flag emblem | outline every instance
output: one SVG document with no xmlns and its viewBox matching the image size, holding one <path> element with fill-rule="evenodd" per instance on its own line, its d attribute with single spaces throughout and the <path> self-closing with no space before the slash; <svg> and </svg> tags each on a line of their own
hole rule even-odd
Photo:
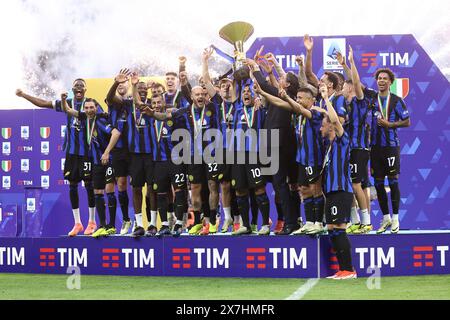
<svg viewBox="0 0 450 320">
<path fill-rule="evenodd" d="M 11 170 L 12 166 L 11 160 L 2 160 L 2 170 L 5 172 L 9 172 Z"/>
<path fill-rule="evenodd" d="M 50 168 L 50 160 L 41 160 L 40 163 L 40 167 L 42 171 L 48 171 Z"/>
<path fill-rule="evenodd" d="M 11 136 L 11 128 L 2 128 L 2 137 L 5 139 L 9 139 Z"/>
<path fill-rule="evenodd" d="M 50 136 L 50 127 L 40 127 L 40 134 L 41 138 L 46 139 Z"/>
<path fill-rule="evenodd" d="M 405 99 L 407 95 L 408 97 L 409 91 L 409 78 L 397 78 L 393 83 L 390 88 L 391 92 L 396 95 L 403 99 Z"/>
</svg>

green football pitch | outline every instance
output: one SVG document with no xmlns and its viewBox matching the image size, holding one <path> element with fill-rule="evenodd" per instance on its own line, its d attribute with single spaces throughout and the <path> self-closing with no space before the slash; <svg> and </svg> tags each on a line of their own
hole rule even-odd
<svg viewBox="0 0 450 320">
<path fill-rule="evenodd" d="M 135 300 L 258 300 L 281 300 L 289 298 L 294 299 L 336 299 L 366 299 L 370 300 L 383 299 L 405 299 L 409 300 L 440 299 L 450 299 L 450 275 L 444 275 L 400 277 L 382 277 L 378 283 L 372 279 L 364 278 L 337 281 L 328 279 L 312 280 L 303 279 L 243 278 L 157 277 L 99 276 L 84 275 L 79 278 L 79 289 L 68 289 L 67 283 L 72 287 L 77 283 L 67 275 L 15 274 L 4 274 L 0 275 L 0 299 L 15 299 L 52 300 L 56 299 L 71 300 L 85 299 L 98 300 L 130 299 Z"/>
</svg>

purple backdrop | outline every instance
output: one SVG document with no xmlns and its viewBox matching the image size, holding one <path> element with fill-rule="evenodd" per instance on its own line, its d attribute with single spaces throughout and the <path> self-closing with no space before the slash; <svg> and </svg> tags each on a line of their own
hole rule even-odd
<svg viewBox="0 0 450 320">
<path fill-rule="evenodd" d="M 450 96 L 449 83 L 412 35 L 383 36 L 358 36 L 314 37 L 314 45 L 313 68 L 319 76 L 328 68 L 336 70 L 335 62 L 331 57 L 336 50 L 343 51 L 350 44 L 354 48 L 356 62 L 363 82 L 369 86 L 375 87 L 373 72 L 379 67 L 386 66 L 391 68 L 399 78 L 409 78 L 409 91 L 405 99 L 411 115 L 412 127 L 400 130 L 402 172 L 400 176 L 401 199 L 400 216 L 402 229 L 450 229 L 450 214 L 448 202 L 444 200 L 450 186 L 450 178 L 448 172 L 448 143 L 450 139 L 450 119 L 448 109 L 445 108 Z M 66 234 L 73 224 L 67 186 L 63 180 L 62 163 L 64 159 L 62 129 L 65 123 L 65 116 L 52 110 L 1 110 L 0 120 L 2 151 L 0 158 L 2 165 L 1 171 L 0 202 L 4 209 L 10 205 L 18 205 L 17 216 L 20 224 L 22 213 L 26 212 L 25 187 L 42 186 L 42 236 L 53 236 Z M 302 37 L 289 38 L 257 38 L 249 50 L 248 55 L 253 56 L 254 52 L 264 44 L 266 52 L 273 52 L 286 70 L 297 70 L 294 56 L 305 52 Z M 80 186 L 79 191 L 82 220 L 87 222 L 87 203 L 85 190 Z M 382 215 L 375 201 L 373 207 L 373 217 L 376 227 Z M 276 211 L 272 200 L 271 214 L 272 220 L 276 222 Z M 118 208 L 118 221 L 122 216 Z M 134 211 L 130 208 L 131 217 Z M 24 219 L 25 223 L 31 219 Z"/>
</svg>

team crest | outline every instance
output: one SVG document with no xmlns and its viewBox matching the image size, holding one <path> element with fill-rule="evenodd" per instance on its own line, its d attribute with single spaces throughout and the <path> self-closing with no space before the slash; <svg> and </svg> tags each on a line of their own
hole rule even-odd
<svg viewBox="0 0 450 320">
<path fill-rule="evenodd" d="M 194 179 L 195 178 L 191 175 L 189 175 L 189 181 L 191 181 L 191 183 Z"/>
<path fill-rule="evenodd" d="M 153 185 L 153 190 L 157 190 L 158 186 L 155 182 Z"/>
<path fill-rule="evenodd" d="M 167 121 L 167 124 L 170 128 L 173 124 L 173 121 L 172 120 L 168 120 L 170 121 Z"/>
<path fill-rule="evenodd" d="M 211 111 L 207 111 L 206 114 L 209 118 L 212 114 Z"/>
</svg>

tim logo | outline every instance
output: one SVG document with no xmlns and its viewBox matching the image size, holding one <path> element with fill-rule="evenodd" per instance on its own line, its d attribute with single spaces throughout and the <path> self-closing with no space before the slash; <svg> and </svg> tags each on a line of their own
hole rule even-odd
<svg viewBox="0 0 450 320">
<path fill-rule="evenodd" d="M 55 264 L 56 258 L 56 249 L 54 248 L 40 248 L 39 250 L 40 254 L 39 257 L 40 263 L 39 263 L 41 267 L 54 267 L 57 265 Z"/>
<path fill-rule="evenodd" d="M 191 255 L 190 257 L 191 249 L 189 248 L 173 248 L 172 251 L 172 267 L 175 269 L 190 269 L 191 267 Z"/>
<path fill-rule="evenodd" d="M 377 61 L 376 56 L 377 58 L 377 53 L 363 53 L 362 56 L 362 67 L 377 66 Z"/>
<path fill-rule="evenodd" d="M 23 247 L 18 248 L 14 247 L 0 247 L 0 266 L 26 265 L 25 264 L 25 248 Z"/>
<path fill-rule="evenodd" d="M 305 248 L 298 249 L 294 248 L 246 248 L 246 269 L 264 269 L 268 268 L 275 269 L 294 269 L 298 268 L 307 269 L 307 249 Z"/>
<path fill-rule="evenodd" d="M 229 268 L 229 249 L 227 248 L 222 249 L 216 248 L 172 248 L 172 267 L 175 269 L 188 269 L 195 268 L 200 269 L 204 268 L 208 269 Z"/>
<path fill-rule="evenodd" d="M 386 67 L 398 66 L 409 67 L 409 63 L 410 59 L 408 52 L 402 53 L 394 52 L 396 53 L 388 52 L 378 52 L 380 53 L 373 52 L 361 53 L 361 63 L 362 67 L 367 67 L 378 66 L 378 65 Z"/>
<path fill-rule="evenodd" d="M 21 139 L 28 140 L 29 138 L 29 126 L 21 126 Z"/>
<path fill-rule="evenodd" d="M 120 267 L 118 262 L 120 258 L 118 254 L 119 254 L 119 249 L 113 248 L 103 248 L 102 251 L 102 267 L 105 268 L 116 268 Z"/>
<path fill-rule="evenodd" d="M 246 262 L 247 260 L 246 268 L 249 269 L 266 269 L 266 249 L 264 248 L 247 248 L 246 251 Z"/>
<path fill-rule="evenodd" d="M 121 265 L 126 268 L 140 269 L 147 268 L 154 269 L 155 254 L 153 249 L 121 248 L 123 249 L 115 248 L 102 248 L 102 268 L 119 268 Z"/>
<path fill-rule="evenodd" d="M 61 126 L 60 132 L 61 138 L 64 138 L 66 133 L 66 125 L 61 125 Z"/>
<path fill-rule="evenodd" d="M 39 248 L 39 254 L 40 267 L 67 267 L 80 266 L 87 267 L 88 252 L 86 247 L 82 249 L 74 248 L 50 248 Z"/>
<path fill-rule="evenodd" d="M 438 256 L 439 262 L 438 264 L 442 267 L 446 267 L 446 253 L 449 249 L 449 246 L 436 246 L 436 249 L 432 246 L 413 246 L 413 266 L 416 268 L 420 268 L 435 267 L 435 256 Z M 437 252 L 436 254 L 435 249 Z"/>
</svg>

